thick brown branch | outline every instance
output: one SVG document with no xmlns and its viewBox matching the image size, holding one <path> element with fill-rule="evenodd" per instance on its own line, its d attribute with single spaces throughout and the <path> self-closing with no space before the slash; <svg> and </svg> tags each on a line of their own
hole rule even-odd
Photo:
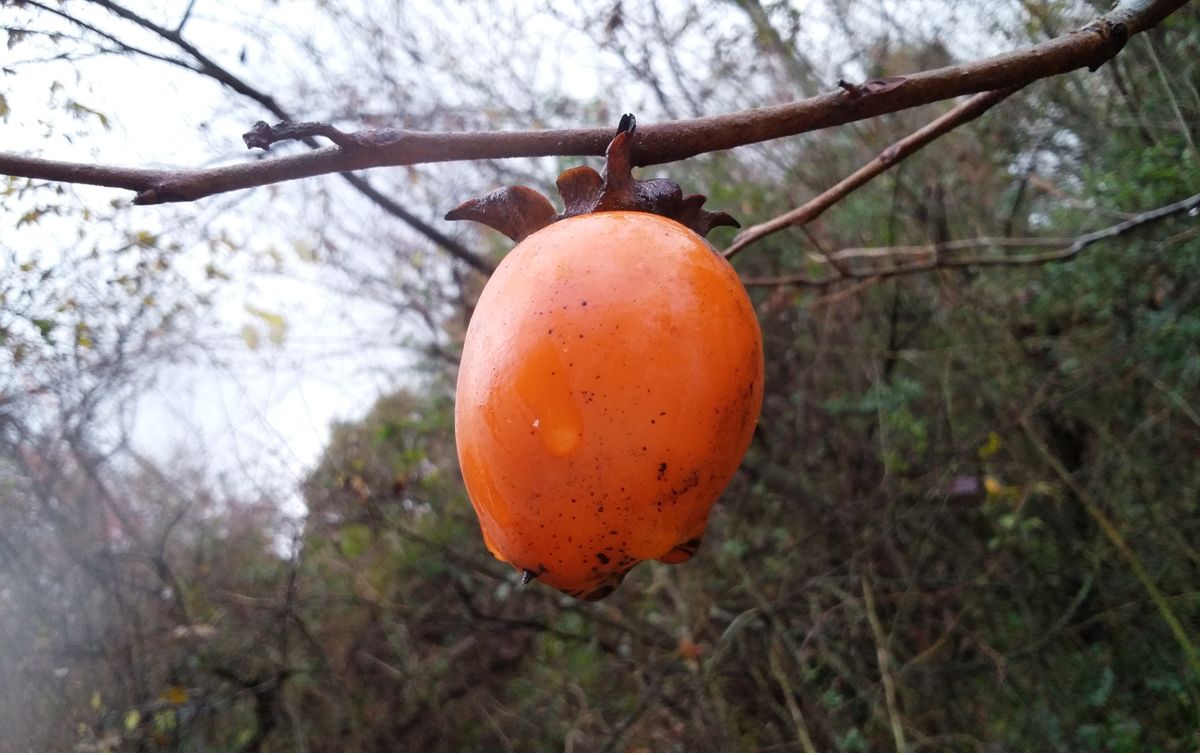
<svg viewBox="0 0 1200 753">
<path fill-rule="evenodd" d="M 974 119 L 1016 91 L 1015 86 L 1004 89 L 976 95 L 885 149 L 875 158 L 846 178 L 803 205 L 764 223 L 750 227 L 738 234 L 723 255 L 730 259 L 750 244 L 790 226 L 805 224 L 815 219 L 831 206 L 926 145 L 959 126 Z"/>
<path fill-rule="evenodd" d="M 198 68 L 187 67 L 193 70 L 197 70 L 239 93 L 258 102 L 271 112 L 282 119 L 288 119 L 287 115 L 273 98 L 237 77 L 207 56 L 183 37 L 180 30 L 173 31 L 157 24 L 110 0 L 86 0 L 91 4 L 99 6 L 171 43 L 180 50 L 193 58 Z"/>
<path fill-rule="evenodd" d="M 95 35 L 113 45 L 117 51 L 130 54 L 135 54 L 143 57 L 183 68 L 192 71 L 196 70 L 184 61 L 168 57 L 127 43 L 95 26 L 73 16 L 61 10 L 33 0 L 25 0 L 24 5 L 35 8 L 43 12 L 57 16 L 87 32 Z"/>
<path fill-rule="evenodd" d="M 827 265 L 833 270 L 827 275 L 815 277 L 804 274 L 746 278 L 742 281 L 749 287 L 818 286 L 846 279 L 882 279 L 940 268 L 998 266 L 1027 266 L 1069 260 L 1093 244 L 1123 235 L 1141 227 L 1175 215 L 1200 212 L 1200 193 L 1174 203 L 1138 214 L 1123 222 L 1072 238 L 974 238 L 939 244 L 872 248 L 848 248 L 814 260 Z M 1046 247 L 1050 250 L 1015 254 L 995 253 L 1007 248 L 1029 249 Z M 968 255 L 962 251 L 978 251 Z"/>
<path fill-rule="evenodd" d="M 148 191 L 152 186 L 164 184 L 180 172 L 175 170 L 111 166 L 57 161 L 0 152 L 0 174 L 24 177 L 33 179 L 121 188 L 139 192 Z"/>
<path fill-rule="evenodd" d="M 657 164 L 830 127 L 959 96 L 1020 86 L 1032 81 L 1085 67 L 1095 69 L 1118 52 L 1129 36 L 1151 28 L 1188 0 L 1128 0 L 1084 29 L 1024 49 L 970 63 L 917 73 L 876 86 L 871 82 L 787 104 L 710 117 L 674 121 L 642 127 L 634 157 L 636 164 Z M 300 155 L 202 170 L 144 171 L 93 166 L 75 173 L 77 182 L 127 187 L 138 192 L 137 201 L 143 204 L 193 200 L 218 193 L 318 175 L 377 167 L 446 161 L 570 155 L 602 155 L 611 135 L 607 128 L 527 132 L 435 133 L 391 130 L 354 134 L 364 146 L 350 150 L 330 146 Z M 73 168 L 64 164 L 0 154 L 0 171 L 12 175 L 60 180 Z M 169 29 L 154 27 L 154 31 L 195 57 L 204 72 L 259 100 L 271 100 L 230 75 Z M 128 19 L 132 14 L 107 0 L 90 0 Z"/>
<path fill-rule="evenodd" d="M 170 30 L 151 21 L 110 0 L 87 0 L 158 36 L 195 60 L 195 67 L 183 61 L 162 57 L 132 48 L 128 50 L 173 64 L 206 76 L 259 104 L 279 119 L 289 121 L 291 117 L 272 97 L 232 73 L 207 56 L 183 37 L 182 29 L 191 11 L 191 4 L 177 28 Z M 490 274 L 495 266 L 486 258 L 474 253 L 457 241 L 428 224 L 374 187 L 365 177 L 342 171 L 342 178 L 371 201 L 438 245 L 449 254 L 485 274 Z M 162 203 L 166 201 L 189 201 L 204 195 L 173 198 L 155 198 L 161 196 L 172 197 L 176 195 L 172 189 L 164 186 L 171 176 L 159 178 L 150 188 L 132 187 L 140 195 L 134 200 L 143 203 Z M 303 124 L 317 127 L 317 132 L 341 146 L 346 146 L 340 139 L 342 132 L 323 124 Z M 286 138 L 299 139 L 313 150 L 320 144 L 309 134 L 292 134 Z M 82 21 L 58 11 L 51 11 L 84 28 L 108 36 Z"/>
</svg>

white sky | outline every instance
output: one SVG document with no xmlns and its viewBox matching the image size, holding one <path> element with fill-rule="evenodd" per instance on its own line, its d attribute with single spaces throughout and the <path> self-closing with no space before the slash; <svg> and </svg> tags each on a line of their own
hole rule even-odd
<svg viewBox="0 0 1200 753">
<path fill-rule="evenodd" d="M 276 494 L 289 491 L 319 456 L 332 421 L 360 416 L 380 392 L 403 383 L 409 360 L 396 348 L 363 346 L 364 335 L 388 332 L 387 310 L 331 294 L 322 285 L 322 270 L 287 253 L 282 275 L 254 271 L 257 261 L 248 250 L 241 259 L 231 258 L 234 280 L 221 288 L 213 310 L 217 316 L 206 339 L 215 345 L 212 361 L 171 367 L 162 373 L 157 389 L 144 397 L 134 433 L 143 451 L 165 458 L 177 445 L 192 448 L 237 488 L 261 488 Z M 253 121 L 240 118 L 215 119 L 237 96 L 194 74 L 142 60 L 103 56 L 78 64 L 60 62 L 19 66 L 17 75 L 0 78 L 12 115 L 0 125 L 0 149 L 57 159 L 132 165 L 198 166 L 210 163 L 216 153 L 233 160 L 246 158 L 240 135 Z M 237 205 L 223 212 L 212 198 L 189 206 L 124 208 L 133 226 L 168 230 L 175 218 L 200 218 L 233 226 L 260 225 L 253 214 L 241 216 Z M 25 256 L 48 257 L 59 244 L 71 243 L 72 229 L 49 221 L 12 230 L 17 216 L 0 217 L 4 245 Z M 111 131 L 83 122 L 77 134 L 48 95 L 54 82 L 62 84 L 56 101 L 71 99 L 109 116 Z M 200 1 L 188 36 L 202 49 L 219 49 L 231 42 L 227 31 L 218 37 L 201 21 L 204 10 L 217 11 L 217 4 Z M 247 312 L 248 305 L 286 316 L 289 334 L 280 348 L 269 343 L 263 323 Z M 278 237 L 264 237 L 260 229 L 246 232 L 257 243 L 289 250 L 297 239 L 281 227 Z M 129 192 L 82 187 L 77 192 L 101 205 L 112 199 L 130 200 Z M 0 64 L 7 65 L 32 55 L 28 42 L 0 53 Z M 263 331 L 262 346 L 252 352 L 239 333 L 247 323 Z M 194 274 L 199 275 L 203 254 L 195 254 Z M 50 136 L 44 122 L 56 124 Z"/>
</svg>

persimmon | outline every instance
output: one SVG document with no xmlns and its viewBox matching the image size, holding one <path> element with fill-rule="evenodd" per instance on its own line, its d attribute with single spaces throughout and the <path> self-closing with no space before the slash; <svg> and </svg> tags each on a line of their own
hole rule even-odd
<svg viewBox="0 0 1200 753">
<path fill-rule="evenodd" d="M 703 197 L 661 199 L 671 188 L 627 179 L 631 129 L 625 126 L 609 148 L 607 175 L 570 170 L 559 180 L 569 216 L 549 214 L 530 189 L 505 189 L 449 215 L 485 220 L 520 240 L 488 281 L 469 324 L 459 371 L 455 415 L 456 442 L 463 476 L 489 551 L 525 574 L 578 598 L 598 599 L 610 594 L 634 565 L 648 559 L 677 564 L 691 557 L 700 543 L 711 508 L 735 472 L 750 441 L 761 406 L 763 379 L 762 343 L 755 312 L 734 270 L 697 232 L 678 221 L 680 216 L 702 230 L 730 219 L 698 209 Z M 642 197 L 659 192 L 657 208 L 677 218 L 618 207 L 640 190 Z M 614 179 L 614 164 L 626 175 Z M 572 213 L 583 203 L 589 211 Z"/>
</svg>

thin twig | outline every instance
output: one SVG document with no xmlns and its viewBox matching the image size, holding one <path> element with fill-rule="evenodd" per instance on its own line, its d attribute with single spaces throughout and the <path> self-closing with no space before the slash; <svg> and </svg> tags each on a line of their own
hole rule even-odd
<svg viewBox="0 0 1200 753">
<path fill-rule="evenodd" d="M 803 205 L 768 221 L 748 228 L 738 234 L 724 254 L 728 260 L 750 245 L 787 227 L 809 223 L 833 205 L 893 166 L 946 133 L 976 118 L 1016 91 L 1017 86 L 1004 89 L 978 94 L 883 150 L 879 155 L 846 178 Z"/>
<path fill-rule="evenodd" d="M 1143 41 L 1149 58 L 1153 64 L 1168 100 L 1177 119 L 1178 128 L 1187 144 L 1192 160 L 1200 159 L 1200 153 L 1192 136 L 1188 119 L 1184 114 L 1179 102 L 1178 98 L 1155 49 L 1149 38 L 1143 37 Z"/>
<path fill-rule="evenodd" d="M 1178 391 L 1152 374 L 1147 374 L 1153 386 L 1165 395 L 1172 404 L 1200 429 L 1200 413 L 1190 405 Z"/>
<path fill-rule="evenodd" d="M 25 0 L 24 5 L 28 6 L 59 17 L 77 26 L 81 29 L 97 36 L 113 44 L 118 52 L 138 55 L 195 72 L 197 71 L 184 61 L 163 55 L 129 44 L 89 23 L 68 14 L 61 10 L 34 0 Z"/>
<path fill-rule="evenodd" d="M 881 282 L 884 278 L 880 276 L 872 276 L 832 293 L 806 303 L 806 308 L 815 309 L 838 304 L 867 290 Z"/>
<path fill-rule="evenodd" d="M 1129 36 L 1153 27 L 1188 0 L 1124 0 L 1117 8 L 1082 29 L 1036 45 L 970 63 L 911 74 L 884 86 L 866 82 L 851 92 L 840 90 L 786 104 L 716 116 L 673 121 L 641 127 L 634 158 L 641 165 L 675 162 L 696 155 L 795 135 L 969 94 L 1020 87 L 1032 81 L 1083 68 L 1095 69 L 1119 52 Z M 448 161 L 571 155 L 601 155 L 611 136 L 611 128 L 522 132 L 446 133 L 388 130 L 378 139 L 366 131 L 355 136 L 371 146 L 349 150 L 329 146 L 298 155 L 207 169 L 148 170 L 57 162 L 0 152 L 0 174 L 110 186 L 137 191 L 136 202 L 144 204 L 195 200 L 212 194 L 314 176 L 377 167 Z M 152 23 L 107 0 L 89 0 L 172 42 L 193 57 L 202 72 L 263 104 L 284 120 L 288 119 L 274 100 L 226 71 L 175 32 Z"/>
<path fill-rule="evenodd" d="M 771 673 L 783 693 L 786 707 L 791 717 L 796 730 L 797 739 L 804 753 L 817 753 L 807 722 L 796 698 L 796 694 L 788 677 L 782 666 L 780 640 L 777 634 L 772 637 L 768 653 L 768 665 Z"/>
<path fill-rule="evenodd" d="M 195 6 L 196 0 L 189 0 L 188 4 L 183 15 L 174 30 L 174 33 L 181 34 L 184 27 L 190 18 Z"/>
<path fill-rule="evenodd" d="M 1096 523 L 1122 558 L 1126 561 L 1134 575 L 1158 609 L 1161 616 L 1181 649 L 1188 664 L 1200 681 L 1200 653 L 1168 600 L 1151 577 L 1140 559 L 1127 542 L 1115 524 L 1102 509 L 1097 499 L 1080 484 L 1036 433 L 1025 415 L 1019 415 L 1019 422 L 1027 437 L 1039 455 L 1081 503 L 1088 514 Z"/>
<path fill-rule="evenodd" d="M 1200 209 L 1200 193 L 1168 205 L 1137 214 L 1120 223 L 1073 238 L 979 238 L 924 245 L 845 249 L 829 254 L 820 260 L 837 265 L 835 273 L 816 278 L 805 274 L 744 278 L 743 283 L 749 287 L 817 286 L 847 279 L 868 279 L 892 277 L 940 268 L 999 266 L 1027 266 L 1069 260 L 1093 244 L 1120 236 L 1162 219 Z M 946 255 L 951 252 L 974 249 L 1030 248 L 1051 247 L 1050 251 L 1023 254 L 999 255 L 976 254 L 962 256 Z M 846 262 L 864 262 L 858 265 Z"/>
</svg>

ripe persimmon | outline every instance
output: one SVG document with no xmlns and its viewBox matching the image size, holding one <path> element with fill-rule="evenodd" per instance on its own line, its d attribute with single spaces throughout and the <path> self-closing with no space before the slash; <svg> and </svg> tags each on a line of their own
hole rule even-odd
<svg viewBox="0 0 1200 753">
<path fill-rule="evenodd" d="M 688 559 L 699 545 L 711 508 L 735 472 L 750 441 L 761 405 L 763 382 L 762 342 L 755 312 L 734 270 L 699 234 L 673 219 L 648 212 L 602 209 L 531 228 L 527 210 L 514 235 L 526 236 L 504 259 L 482 292 L 467 332 L 458 379 L 455 419 L 456 440 L 463 477 L 492 555 L 577 598 L 598 599 L 608 595 L 635 564 L 651 558 L 674 564 Z M 690 199 L 681 201 L 694 219 L 722 221 Z M 491 197 L 489 208 L 506 201 L 529 207 L 528 195 Z M 609 178 L 614 161 L 610 146 Z"/>
</svg>

